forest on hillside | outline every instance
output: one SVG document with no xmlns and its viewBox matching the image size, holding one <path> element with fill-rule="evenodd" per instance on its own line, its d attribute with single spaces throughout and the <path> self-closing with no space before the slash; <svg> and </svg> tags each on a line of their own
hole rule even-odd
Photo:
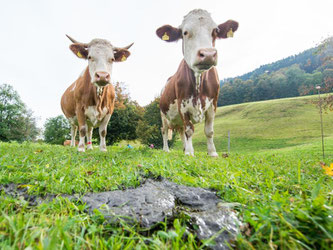
<svg viewBox="0 0 333 250">
<path fill-rule="evenodd" d="M 320 84 L 323 92 L 332 92 L 333 66 L 333 36 L 322 42 L 319 46 L 307 50 L 300 53 L 278 61 L 273 63 L 264 65 L 253 71 L 234 78 L 229 78 L 221 81 L 220 96 L 219 94 L 218 106 L 273 99 L 281 98 L 294 97 L 305 95 L 309 95 L 317 93 L 315 87 Z"/>
</svg>

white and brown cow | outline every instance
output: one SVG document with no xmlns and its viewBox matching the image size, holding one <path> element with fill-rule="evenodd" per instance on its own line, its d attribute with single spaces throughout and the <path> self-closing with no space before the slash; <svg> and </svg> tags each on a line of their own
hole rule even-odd
<svg viewBox="0 0 333 250">
<path fill-rule="evenodd" d="M 216 157 L 217 155 L 213 139 L 214 130 L 213 125 L 219 91 L 219 79 L 215 67 L 217 63 L 217 50 L 214 48 L 216 39 L 231 37 L 238 28 L 238 22 L 231 20 L 218 25 L 213 21 L 210 14 L 206 10 L 197 9 L 191 11 L 185 16 L 181 25 L 177 28 L 173 27 L 169 25 L 165 25 L 157 29 L 156 33 L 163 41 L 172 42 L 182 39 L 182 49 L 184 57 L 177 71 L 173 76 L 169 78 L 161 95 L 160 104 L 162 122 L 163 148 L 165 151 L 169 151 L 168 144 L 168 132 L 173 129 L 178 130 L 183 143 L 185 155 L 194 155 L 194 150 L 192 144 L 192 136 L 194 132 L 194 128 L 193 124 L 200 122 L 205 118 L 205 133 L 207 140 L 208 155 Z"/>
<path fill-rule="evenodd" d="M 113 62 L 118 62 L 125 61 L 130 54 L 128 50 L 132 45 L 122 48 L 114 47 L 109 41 L 102 39 L 94 39 L 89 43 L 81 43 L 67 36 L 73 43 L 70 48 L 74 54 L 80 58 L 88 60 L 88 65 L 76 81 L 67 88 L 61 99 L 61 107 L 63 112 L 70 122 L 71 126 L 71 146 L 75 146 L 75 140 L 77 129 L 79 127 L 79 134 L 80 138 L 78 146 L 78 151 L 85 152 L 85 135 L 87 138 L 87 149 L 92 149 L 92 132 L 94 127 L 99 127 L 100 141 L 100 151 L 106 151 L 106 144 L 105 139 L 107 130 L 106 129 L 108 123 L 113 112 L 115 99 L 115 90 L 111 82 L 111 73 Z"/>
</svg>

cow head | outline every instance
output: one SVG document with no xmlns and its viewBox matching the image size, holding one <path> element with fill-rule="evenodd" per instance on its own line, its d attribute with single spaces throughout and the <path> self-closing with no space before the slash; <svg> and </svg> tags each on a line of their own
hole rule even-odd
<svg viewBox="0 0 333 250">
<path fill-rule="evenodd" d="M 75 55 L 80 58 L 88 60 L 89 71 L 92 83 L 100 87 L 102 87 L 110 83 L 111 83 L 111 74 L 113 62 L 118 62 L 125 61 L 130 54 L 128 50 L 133 44 L 133 43 L 123 48 L 114 47 L 109 41 L 102 39 L 94 39 L 89 43 L 81 43 L 66 35 L 66 36 L 74 43 L 70 45 L 70 48 Z"/>
<path fill-rule="evenodd" d="M 192 70 L 196 73 L 201 73 L 206 70 L 217 64 L 217 51 L 215 48 L 215 40 L 218 38 L 225 38 L 233 36 L 233 34 L 238 28 L 238 24 L 236 21 L 230 20 L 217 26 L 207 11 L 199 9 L 195 9 L 185 16 L 181 25 L 177 28 L 167 25 L 162 26 L 156 30 L 156 34 L 163 40 L 169 42 L 178 41 L 176 40 L 182 39 L 182 49 L 185 61 Z"/>
</svg>

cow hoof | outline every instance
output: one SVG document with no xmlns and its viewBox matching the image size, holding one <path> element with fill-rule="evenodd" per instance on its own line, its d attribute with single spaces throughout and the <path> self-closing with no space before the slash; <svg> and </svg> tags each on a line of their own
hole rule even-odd
<svg viewBox="0 0 333 250">
<path fill-rule="evenodd" d="M 209 156 L 214 157 L 218 157 L 218 154 L 215 152 L 211 152 L 213 153 L 209 153 Z"/>
<path fill-rule="evenodd" d="M 192 152 L 185 152 L 185 155 L 194 156 L 194 153 Z"/>
<path fill-rule="evenodd" d="M 78 148 L 78 152 L 85 152 L 85 148 Z"/>
<path fill-rule="evenodd" d="M 87 150 L 92 150 L 93 148 L 90 144 L 88 147 L 87 145 Z"/>
<path fill-rule="evenodd" d="M 105 152 L 107 152 L 107 149 L 105 148 L 100 148 L 100 151 Z"/>
</svg>

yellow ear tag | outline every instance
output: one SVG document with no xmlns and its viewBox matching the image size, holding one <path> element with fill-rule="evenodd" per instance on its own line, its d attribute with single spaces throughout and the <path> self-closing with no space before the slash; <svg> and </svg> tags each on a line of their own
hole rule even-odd
<svg viewBox="0 0 333 250">
<path fill-rule="evenodd" d="M 78 57 L 82 58 L 83 57 L 81 53 L 78 51 L 77 54 Z"/>
<path fill-rule="evenodd" d="M 166 32 L 165 32 L 163 36 L 162 35 L 162 40 L 169 40 L 170 39 Z"/>
<path fill-rule="evenodd" d="M 123 55 L 121 59 L 121 61 L 125 61 L 127 59 L 125 55 Z"/>
<path fill-rule="evenodd" d="M 227 34 L 228 39 L 229 37 L 233 37 L 233 32 L 231 27 Z"/>
</svg>

